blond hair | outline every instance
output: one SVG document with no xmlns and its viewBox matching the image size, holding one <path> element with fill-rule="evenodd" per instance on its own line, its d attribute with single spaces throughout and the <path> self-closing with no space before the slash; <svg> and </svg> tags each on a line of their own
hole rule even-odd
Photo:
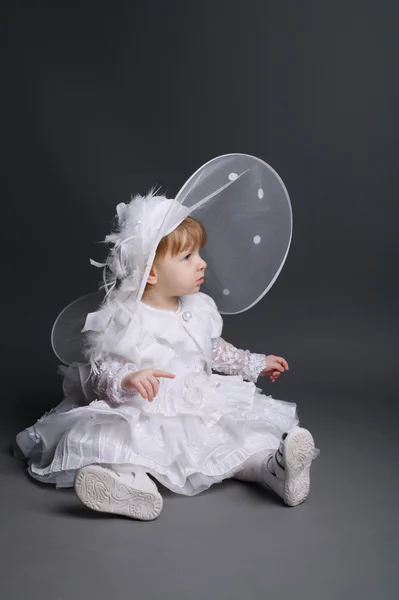
<svg viewBox="0 0 399 600">
<path fill-rule="evenodd" d="M 172 257 L 184 251 L 196 248 L 201 248 L 205 245 L 207 236 L 205 229 L 201 223 L 192 217 L 187 217 L 175 230 L 168 235 L 164 237 L 158 245 L 154 262 L 165 257 L 168 251 Z"/>
<path fill-rule="evenodd" d="M 162 238 L 157 248 L 155 257 L 154 264 L 158 261 L 163 259 L 168 253 L 173 257 L 184 251 L 188 251 L 197 248 L 201 248 L 206 244 L 207 236 L 204 226 L 198 221 L 191 217 L 186 217 L 186 219 L 174 230 L 168 235 Z M 147 282 L 145 289 L 146 291 L 150 285 Z"/>
</svg>

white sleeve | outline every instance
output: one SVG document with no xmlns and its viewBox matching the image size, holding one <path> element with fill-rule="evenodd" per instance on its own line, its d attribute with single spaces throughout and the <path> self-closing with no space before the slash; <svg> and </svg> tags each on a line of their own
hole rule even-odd
<svg viewBox="0 0 399 600">
<path fill-rule="evenodd" d="M 228 375 L 240 375 L 247 380 L 255 383 L 259 375 L 266 367 L 266 355 L 253 353 L 248 350 L 244 350 L 238 349 L 228 342 L 219 337 L 212 340 L 212 369 Z"/>
<path fill-rule="evenodd" d="M 119 404 L 130 401 L 138 392 L 128 391 L 121 387 L 121 382 L 124 376 L 129 372 L 137 372 L 138 369 L 136 365 L 118 356 L 111 354 L 107 354 L 98 364 L 98 374 L 93 376 L 93 387 L 94 391 L 99 397 L 113 403 Z"/>
</svg>

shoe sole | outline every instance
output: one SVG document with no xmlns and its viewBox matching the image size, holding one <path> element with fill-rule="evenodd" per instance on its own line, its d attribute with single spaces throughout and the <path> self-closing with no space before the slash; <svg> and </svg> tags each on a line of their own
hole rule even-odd
<svg viewBox="0 0 399 600">
<path fill-rule="evenodd" d="M 91 465 L 80 469 L 75 477 L 74 486 L 77 495 L 81 502 L 89 508 L 96 511 L 117 514 L 139 520 L 148 521 L 156 519 L 162 510 L 163 502 L 161 495 L 157 492 L 145 492 L 120 482 L 119 477 L 115 472 L 96 465 Z"/>
<path fill-rule="evenodd" d="M 310 469 L 312 461 L 314 457 L 315 444 L 312 436 L 308 430 L 301 428 L 297 428 L 288 434 L 284 442 L 284 453 L 286 477 L 284 487 L 284 501 L 289 506 L 296 506 L 305 501 L 308 496 L 310 488 Z"/>
</svg>

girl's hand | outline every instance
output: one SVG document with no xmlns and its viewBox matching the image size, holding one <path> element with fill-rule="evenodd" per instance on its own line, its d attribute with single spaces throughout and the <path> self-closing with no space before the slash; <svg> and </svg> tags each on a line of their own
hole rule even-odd
<svg viewBox="0 0 399 600">
<path fill-rule="evenodd" d="M 268 355 L 266 358 L 266 367 L 260 374 L 260 376 L 264 376 L 269 375 L 272 383 L 274 383 L 281 373 L 289 369 L 287 361 L 283 358 L 278 356 L 272 355 Z"/>
<path fill-rule="evenodd" d="M 175 378 L 175 375 L 164 371 L 151 369 L 144 369 L 146 370 L 141 370 L 134 373 L 129 373 L 122 378 L 121 387 L 127 391 L 137 391 L 144 399 L 148 399 L 151 403 L 157 394 L 159 389 L 159 377 L 171 378 Z"/>
</svg>

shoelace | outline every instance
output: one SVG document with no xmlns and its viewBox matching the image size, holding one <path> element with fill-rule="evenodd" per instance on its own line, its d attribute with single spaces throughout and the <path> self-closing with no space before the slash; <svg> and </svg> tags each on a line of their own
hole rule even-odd
<svg viewBox="0 0 399 600">
<path fill-rule="evenodd" d="M 275 462 L 281 469 L 285 470 L 284 459 L 283 449 L 284 445 L 284 441 L 287 437 L 287 433 L 284 433 L 282 436 L 279 447 L 275 453 L 268 459 L 267 464 L 267 468 L 270 473 L 275 476 L 276 475 Z"/>
</svg>

